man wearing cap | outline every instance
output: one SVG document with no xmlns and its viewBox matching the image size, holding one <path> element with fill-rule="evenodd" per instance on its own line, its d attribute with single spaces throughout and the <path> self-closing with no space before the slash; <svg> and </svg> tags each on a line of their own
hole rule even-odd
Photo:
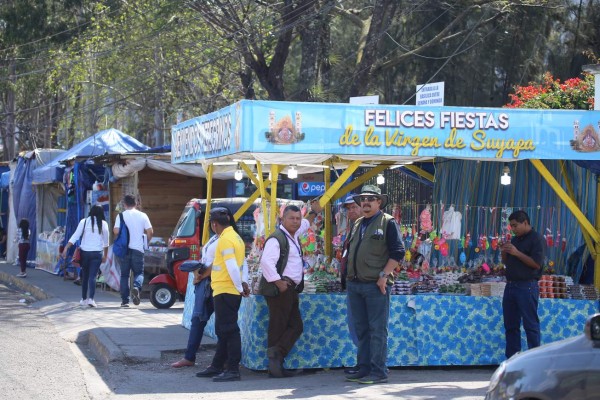
<svg viewBox="0 0 600 400">
<path fill-rule="evenodd" d="M 354 200 L 355 194 L 349 192 L 344 201 L 343 206 L 347 212 L 348 224 L 347 231 L 343 233 L 343 245 L 341 266 L 340 270 L 342 289 L 346 291 L 347 265 L 348 250 L 350 235 L 351 232 L 355 222 L 362 216 L 362 210 Z M 350 337 L 354 345 L 358 347 L 358 340 L 354 326 L 354 322 L 351 309 L 349 303 L 348 296 L 346 297 L 347 313 L 347 323 Z M 344 370 L 348 373 L 353 373 L 358 372 L 358 365 Z"/>
<path fill-rule="evenodd" d="M 227 208 L 219 207 L 210 211 L 209 218 L 211 230 L 220 237 L 217 242 L 211 274 L 211 287 L 213 291 L 213 298 L 215 318 L 215 332 L 218 338 L 216 351 L 211 364 L 207 369 L 196 374 L 199 377 L 213 377 L 214 382 L 222 382 L 240 380 L 239 365 L 241 358 L 241 341 L 240 332 L 237 320 L 242 296 L 247 297 L 250 292 L 248 285 L 243 279 L 243 267 L 245 255 L 245 245 L 242 239 L 234 229 Z M 227 370 L 223 369 L 227 363 Z"/>
<path fill-rule="evenodd" d="M 388 279 L 403 258 L 405 252 L 397 224 L 392 216 L 382 211 L 388 202 L 388 196 L 381 193 L 380 188 L 374 185 L 364 185 L 359 195 L 354 196 L 354 201 L 360 205 L 363 216 L 356 221 L 350 234 L 347 265 L 347 284 L 349 308 L 353 316 L 354 326 L 358 339 L 357 368 L 345 371 L 347 380 L 364 384 L 387 383 L 387 369 L 386 365 L 387 353 L 388 325 L 390 302 L 390 287 Z"/>
</svg>

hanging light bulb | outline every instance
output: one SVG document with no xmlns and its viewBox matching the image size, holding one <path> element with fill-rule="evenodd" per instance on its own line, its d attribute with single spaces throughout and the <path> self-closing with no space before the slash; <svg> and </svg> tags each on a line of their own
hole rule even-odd
<svg viewBox="0 0 600 400">
<path fill-rule="evenodd" d="M 504 168 L 503 169 L 503 174 L 500 179 L 501 186 L 502 185 L 510 185 L 511 183 L 511 178 L 509 174 L 510 172 L 509 167 L 505 164 Z"/>
<path fill-rule="evenodd" d="M 241 181 L 243 177 L 243 172 L 242 170 L 238 168 L 235 172 L 234 177 L 236 181 Z"/>
<path fill-rule="evenodd" d="M 383 185 L 385 182 L 385 178 L 383 174 L 378 174 L 376 181 L 377 185 Z"/>
<path fill-rule="evenodd" d="M 298 173 L 295 167 L 294 166 L 290 166 L 288 169 L 287 175 L 289 179 L 296 179 L 298 175 Z"/>
</svg>

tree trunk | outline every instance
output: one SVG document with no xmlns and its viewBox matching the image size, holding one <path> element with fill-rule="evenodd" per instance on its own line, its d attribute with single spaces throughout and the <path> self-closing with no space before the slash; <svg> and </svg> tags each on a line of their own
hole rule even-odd
<svg viewBox="0 0 600 400">
<path fill-rule="evenodd" d="M 6 116 L 5 150 L 3 155 L 5 161 L 11 160 L 16 156 L 15 151 L 16 123 L 15 125 L 15 93 L 14 91 L 16 83 L 16 65 L 14 60 L 9 60 L 9 83 L 7 93 Z"/>
<path fill-rule="evenodd" d="M 369 26 L 368 32 L 364 46 L 359 54 L 359 60 L 354 74 L 353 83 L 350 89 L 350 97 L 363 95 L 367 94 L 371 78 L 371 72 L 377 57 L 379 47 L 379 43 L 382 39 L 384 34 L 398 7 L 397 0 L 377 0 L 375 3 Z"/>
</svg>

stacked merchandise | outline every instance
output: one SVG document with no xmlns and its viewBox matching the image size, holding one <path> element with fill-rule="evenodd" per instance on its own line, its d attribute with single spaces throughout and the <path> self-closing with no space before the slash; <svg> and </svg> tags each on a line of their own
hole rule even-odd
<svg viewBox="0 0 600 400">
<path fill-rule="evenodd" d="M 392 286 L 391 290 L 391 294 L 394 295 L 408 295 L 412 294 L 412 283 L 407 280 L 396 280 Z"/>
<path fill-rule="evenodd" d="M 594 286 L 590 285 L 568 285 L 568 290 L 570 298 L 580 300 L 599 300 L 599 295 L 597 290 Z"/>
<path fill-rule="evenodd" d="M 504 290 L 506 283 L 504 282 L 486 282 L 482 283 L 474 283 L 470 284 L 470 296 L 476 296 L 491 297 L 489 296 L 499 297 L 503 296 Z"/>
<path fill-rule="evenodd" d="M 539 283 L 540 294 L 540 298 L 550 298 L 565 299 L 569 297 L 567 291 L 567 286 L 564 276 L 548 275 L 543 275 Z"/>
</svg>

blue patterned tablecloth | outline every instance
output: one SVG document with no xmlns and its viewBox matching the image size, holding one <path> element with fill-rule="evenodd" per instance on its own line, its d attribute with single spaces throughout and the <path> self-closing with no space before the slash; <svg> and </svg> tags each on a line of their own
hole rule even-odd
<svg viewBox="0 0 600 400">
<path fill-rule="evenodd" d="M 498 365 L 504 359 L 505 341 L 500 297 L 447 296 L 439 295 L 415 295 L 411 296 L 391 296 L 391 307 L 389 327 L 388 366 Z M 346 294 L 301 294 L 300 307 L 304 323 L 304 332 L 286 359 L 286 368 L 329 368 L 355 365 L 356 349 L 349 337 L 346 322 Z M 542 343 L 548 343 L 581 334 L 588 316 L 599 311 L 598 301 L 541 299 L 539 310 L 542 332 Z M 263 370 L 267 368 L 266 348 L 267 344 L 268 309 L 263 296 L 254 295 L 243 300 L 239 315 L 239 322 L 242 339 L 242 364 L 249 369 Z M 189 329 L 194 294 L 188 291 L 184 311 L 183 325 Z M 212 317 L 204 333 L 214 338 L 214 321 Z M 527 348 L 523 337 L 523 349 Z"/>
</svg>

